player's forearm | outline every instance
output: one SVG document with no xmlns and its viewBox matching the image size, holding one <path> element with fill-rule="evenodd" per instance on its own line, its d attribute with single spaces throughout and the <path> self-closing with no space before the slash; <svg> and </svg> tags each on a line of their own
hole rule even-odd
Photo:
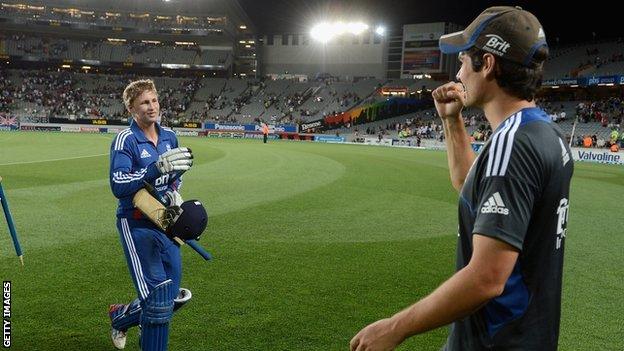
<svg viewBox="0 0 624 351">
<path fill-rule="evenodd" d="M 501 287 L 479 278 L 479 274 L 475 272 L 468 266 L 455 274 L 432 293 L 420 301 L 395 315 L 391 318 L 396 333 L 406 338 L 418 334 L 443 326 L 467 316 L 479 308 L 489 300 L 499 295 L 502 291 Z"/>
<path fill-rule="evenodd" d="M 443 120 L 444 131 L 446 139 L 449 169 L 452 185 L 459 192 L 467 176 L 469 170 L 476 156 L 472 149 L 468 135 L 463 123 L 461 115 L 456 118 L 448 118 Z"/>
<path fill-rule="evenodd" d="M 111 175 L 110 180 L 112 191 L 115 197 L 120 198 L 130 196 L 137 192 L 140 189 L 144 187 L 143 181 L 151 182 L 160 176 L 160 173 L 154 164 L 150 164 L 144 171 L 134 172 L 133 173 L 126 171 L 119 170 L 117 171 L 111 171 Z"/>
</svg>

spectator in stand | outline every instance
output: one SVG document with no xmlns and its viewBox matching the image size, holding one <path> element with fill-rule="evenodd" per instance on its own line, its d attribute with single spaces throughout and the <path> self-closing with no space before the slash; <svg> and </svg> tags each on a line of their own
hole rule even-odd
<svg viewBox="0 0 624 351">
<path fill-rule="evenodd" d="M 608 119 L 607 115 L 605 114 L 600 113 L 600 122 L 602 126 L 603 127 L 607 127 L 609 122 Z"/>
<path fill-rule="evenodd" d="M 610 151 L 613 152 L 617 152 L 619 151 L 619 147 L 617 143 L 613 143 L 610 148 Z"/>
<path fill-rule="evenodd" d="M 611 143 L 613 143 L 617 142 L 619 136 L 619 132 L 618 132 L 617 128 L 613 128 L 610 135 L 610 139 Z"/>
</svg>

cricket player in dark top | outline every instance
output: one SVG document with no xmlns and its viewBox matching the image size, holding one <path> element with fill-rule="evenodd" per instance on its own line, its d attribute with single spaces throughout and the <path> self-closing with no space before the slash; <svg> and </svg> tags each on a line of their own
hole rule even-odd
<svg viewBox="0 0 624 351">
<path fill-rule="evenodd" d="M 440 37 L 440 48 L 446 54 L 459 54 L 461 67 L 457 75 L 458 82 L 448 83 L 434 90 L 433 95 L 437 111 L 443 122 L 447 145 L 448 161 L 452 185 L 459 193 L 459 225 L 456 273 L 427 297 L 389 318 L 378 321 L 362 329 L 351 341 L 351 351 L 392 350 L 406 338 L 451 323 L 450 333 L 444 350 L 556 350 L 559 336 L 563 257 L 569 206 L 569 190 L 573 167 L 571 153 L 560 130 L 534 102 L 534 96 L 541 84 L 544 62 L 549 55 L 543 28 L 531 13 L 515 7 L 493 7 L 485 10 L 463 31 Z M 464 106 L 481 107 L 494 132 L 478 156 L 473 153 L 463 122 L 461 112 Z"/>
</svg>

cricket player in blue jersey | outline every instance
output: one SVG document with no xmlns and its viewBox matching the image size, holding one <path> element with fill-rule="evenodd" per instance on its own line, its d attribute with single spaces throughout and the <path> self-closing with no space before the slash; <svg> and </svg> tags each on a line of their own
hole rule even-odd
<svg viewBox="0 0 624 351">
<path fill-rule="evenodd" d="M 124 349 L 126 342 L 126 331 L 133 326 L 140 325 L 140 343 L 142 351 L 162 351 L 167 349 L 169 322 L 175 309 L 182 305 L 191 298 L 190 290 L 180 289 L 181 271 L 180 249 L 164 232 L 141 213 L 133 204 L 133 196 L 149 182 L 169 206 L 179 206 L 183 202 L 178 190 L 181 184 L 177 173 L 189 170 L 193 163 L 191 149 L 179 147 L 175 132 L 159 125 L 160 108 L 156 88 L 152 80 L 139 80 L 128 84 L 123 93 L 123 101 L 133 119 L 130 127 L 120 132 L 113 141 L 110 152 L 110 183 L 114 196 L 118 198 L 117 225 L 122 245 L 138 298 L 129 304 L 114 304 L 109 307 L 112 342 L 117 349 Z"/>
</svg>

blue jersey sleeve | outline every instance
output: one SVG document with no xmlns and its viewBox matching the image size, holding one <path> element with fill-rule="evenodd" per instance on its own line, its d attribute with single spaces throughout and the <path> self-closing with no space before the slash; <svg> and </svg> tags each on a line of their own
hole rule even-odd
<svg viewBox="0 0 624 351">
<path fill-rule="evenodd" d="M 112 191 L 115 197 L 120 198 L 131 196 L 139 190 L 144 187 L 143 181 L 151 182 L 160 176 L 155 162 L 144 168 L 136 168 L 132 150 L 132 141 L 128 134 L 121 133 L 114 139 L 110 153 L 110 183 Z"/>
</svg>

